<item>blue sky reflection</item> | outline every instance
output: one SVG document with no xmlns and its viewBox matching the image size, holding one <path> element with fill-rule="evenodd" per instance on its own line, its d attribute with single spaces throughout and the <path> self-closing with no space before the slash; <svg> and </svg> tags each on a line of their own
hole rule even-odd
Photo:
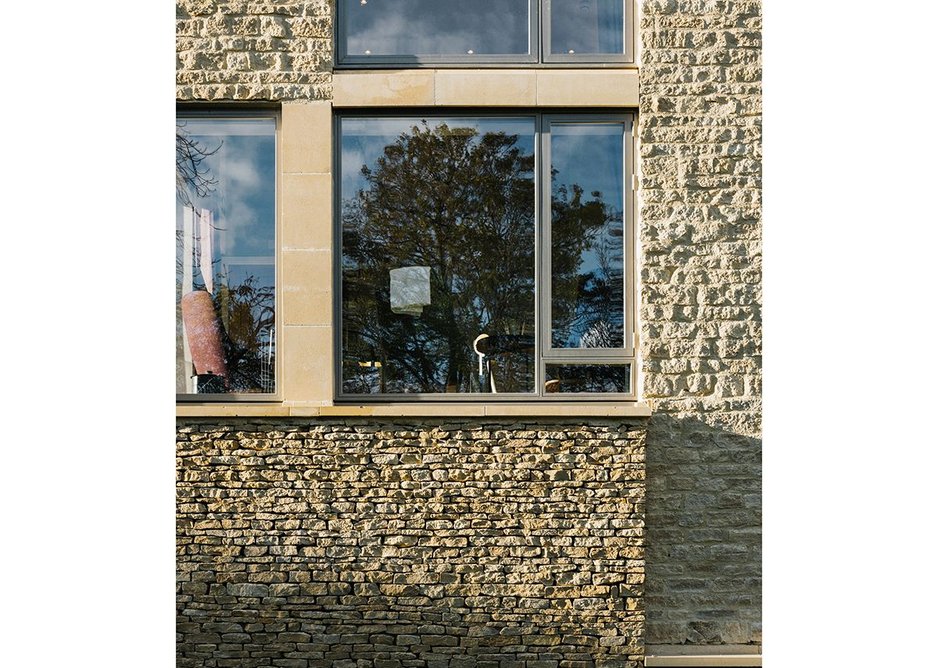
<svg viewBox="0 0 938 668">
<path fill-rule="evenodd" d="M 388 55 L 412 56 L 425 55 L 468 55 L 470 51 L 475 55 L 491 54 L 510 55 L 527 54 L 529 50 L 529 0 L 478 0 L 470 5 L 456 0 L 368 0 L 365 5 L 358 0 L 344 0 L 346 21 L 343 26 L 347 54 L 356 56 L 371 55 L 377 56 Z"/>
</svg>

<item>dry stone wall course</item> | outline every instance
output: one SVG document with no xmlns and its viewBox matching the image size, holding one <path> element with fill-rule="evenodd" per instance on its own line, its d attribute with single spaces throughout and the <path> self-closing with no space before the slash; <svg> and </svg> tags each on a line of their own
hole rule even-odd
<svg viewBox="0 0 938 668">
<path fill-rule="evenodd" d="M 178 666 L 551 666 L 640 666 L 643 657 L 644 517 L 644 428 L 639 424 L 597 421 L 587 425 L 558 421 L 507 424 L 470 421 L 267 423 L 245 420 L 182 422 L 177 431 L 177 594 Z"/>
<path fill-rule="evenodd" d="M 641 198 L 640 231 L 641 335 L 644 396 L 654 409 L 648 432 L 648 585 L 646 590 L 647 644 L 761 644 L 761 225 L 761 2 L 718 0 L 650 0 L 643 3 L 640 82 Z"/>
</svg>

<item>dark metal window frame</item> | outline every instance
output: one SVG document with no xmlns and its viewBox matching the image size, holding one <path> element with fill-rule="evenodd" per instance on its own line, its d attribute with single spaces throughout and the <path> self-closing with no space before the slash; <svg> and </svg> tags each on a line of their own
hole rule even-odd
<svg viewBox="0 0 938 668">
<path fill-rule="evenodd" d="M 632 248 L 624 248 L 623 269 L 624 280 L 623 349 L 604 349 L 554 348 L 552 343 L 551 303 L 552 269 L 551 247 L 552 235 L 551 215 L 544 215 L 541 224 L 541 246 L 545 257 L 541 265 L 542 274 L 540 278 L 542 300 L 540 304 L 542 316 L 540 320 L 541 356 L 544 361 L 550 363 L 568 363 L 603 364 L 622 360 L 623 354 L 629 358 L 634 357 L 633 341 L 634 321 L 629 303 L 634 289 L 633 277 Z M 632 205 L 629 186 L 632 181 L 632 120 L 628 114 L 544 114 L 539 134 L 540 152 L 544 171 L 545 186 L 540 194 L 542 199 L 540 211 L 551 212 L 552 190 L 549 178 L 552 166 L 550 140 L 552 124 L 586 124 L 591 123 L 602 124 L 623 123 L 623 153 L 622 157 L 623 191 L 623 238 L 625 244 L 632 245 L 629 210 Z"/>
<path fill-rule="evenodd" d="M 279 105 L 266 104 L 247 107 L 233 105 L 223 105 L 207 107 L 203 104 L 190 104 L 182 103 L 177 105 L 176 119 L 192 119 L 226 121 L 269 119 L 273 120 L 275 125 L 274 188 L 275 205 L 274 210 L 274 246 L 275 344 L 277 353 L 275 365 L 274 393 L 176 393 L 176 403 L 235 403 L 280 401 L 282 397 L 283 360 L 282 349 L 282 311 L 280 246 L 281 232 L 280 226 L 281 180 L 281 131 L 282 123 Z"/>
<path fill-rule="evenodd" d="M 548 64 L 574 64 L 591 65 L 597 63 L 615 63 L 628 64 L 633 62 L 634 55 L 632 35 L 634 23 L 633 10 L 633 2 L 629 0 L 623 0 L 623 54 L 603 54 L 599 53 L 569 54 L 551 54 L 551 10 L 552 0 L 541 0 L 542 8 L 542 20 L 540 28 L 541 62 Z"/>
<path fill-rule="evenodd" d="M 488 54 L 476 55 L 452 54 L 437 58 L 417 55 L 389 55 L 371 56 L 351 55 L 347 54 L 347 40 L 341 28 L 347 24 L 346 2 L 337 2 L 335 35 L 334 60 L 337 69 L 430 68 L 509 68 L 521 66 L 532 67 L 616 67 L 634 64 L 634 3 L 630 0 L 623 0 L 623 54 L 550 54 L 551 0 L 528 0 L 529 16 L 528 53 L 523 55 L 511 54 Z"/>
<path fill-rule="evenodd" d="M 632 188 L 634 153 L 633 143 L 635 116 L 633 112 L 609 111 L 593 113 L 576 112 L 572 113 L 483 109 L 349 110 L 335 113 L 333 133 L 334 157 L 333 174 L 342 175 L 342 119 L 398 118 L 402 119 L 437 118 L 533 118 L 535 122 L 535 169 L 534 176 L 535 198 L 535 324 L 537 332 L 535 339 L 535 391 L 527 393 L 426 393 L 352 394 L 343 392 L 342 312 L 343 308 L 341 182 L 337 181 L 334 190 L 334 278 L 334 395 L 338 403 L 460 402 L 562 402 L 566 401 L 617 402 L 637 400 L 636 380 L 637 376 L 634 341 L 637 303 L 635 277 L 635 196 Z M 622 349 L 550 349 L 550 224 L 551 198 L 549 148 L 549 124 L 559 122 L 618 122 L 623 124 L 624 264 L 624 343 Z M 547 364 L 578 365 L 628 365 L 629 392 L 624 393 L 549 393 L 545 391 Z"/>
</svg>

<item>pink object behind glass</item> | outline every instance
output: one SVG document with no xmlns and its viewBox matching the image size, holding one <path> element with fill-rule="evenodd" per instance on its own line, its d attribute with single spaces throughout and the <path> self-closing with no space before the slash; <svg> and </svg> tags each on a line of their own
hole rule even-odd
<svg viewBox="0 0 938 668">
<path fill-rule="evenodd" d="M 192 360 L 197 374 L 205 374 L 209 373 L 221 376 L 227 379 L 227 368 L 222 345 L 221 324 L 214 307 L 211 295 L 205 290 L 196 290 L 183 295 L 181 302 L 183 320 Z"/>
</svg>

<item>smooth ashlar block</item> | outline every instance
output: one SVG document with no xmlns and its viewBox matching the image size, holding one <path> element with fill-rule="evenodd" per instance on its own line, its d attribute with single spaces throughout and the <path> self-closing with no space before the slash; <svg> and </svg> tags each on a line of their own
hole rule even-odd
<svg viewBox="0 0 938 668">
<path fill-rule="evenodd" d="M 443 106 L 533 106 L 536 102 L 536 85 L 535 72 L 531 70 L 483 70 L 469 71 L 440 69 L 435 72 L 435 104 Z"/>
<path fill-rule="evenodd" d="M 318 250 L 331 250 L 333 235 L 332 205 L 333 201 L 332 178 L 330 174 L 292 174 L 288 173 L 283 176 L 281 191 L 282 229 L 282 249 L 287 250 L 291 249 Z"/>
<path fill-rule="evenodd" d="M 410 71 L 356 72 L 335 73 L 333 77 L 333 105 L 337 107 L 378 106 L 415 106 L 432 105 L 434 101 L 434 83 L 433 70 L 414 70 Z"/>
<path fill-rule="evenodd" d="M 566 69 L 568 70 L 545 70 L 536 72 L 537 84 L 537 96 L 536 105 L 541 106 L 566 106 L 583 107 L 598 106 L 621 107 L 638 107 L 638 71 L 634 69 L 584 70 Z"/>
<path fill-rule="evenodd" d="M 282 316 L 284 325 L 332 325 L 332 275 L 331 252 L 324 251 L 284 251 L 282 255 Z"/>
<path fill-rule="evenodd" d="M 291 102 L 283 104 L 281 119 L 281 165 L 284 173 L 331 173 L 332 157 L 332 115 L 331 104 L 324 102 Z"/>
<path fill-rule="evenodd" d="M 295 402 L 331 402 L 333 394 L 332 341 L 332 326 L 297 326 L 285 325 L 282 339 L 283 359 L 290 362 L 283 364 L 283 397 L 287 400 Z"/>
</svg>

